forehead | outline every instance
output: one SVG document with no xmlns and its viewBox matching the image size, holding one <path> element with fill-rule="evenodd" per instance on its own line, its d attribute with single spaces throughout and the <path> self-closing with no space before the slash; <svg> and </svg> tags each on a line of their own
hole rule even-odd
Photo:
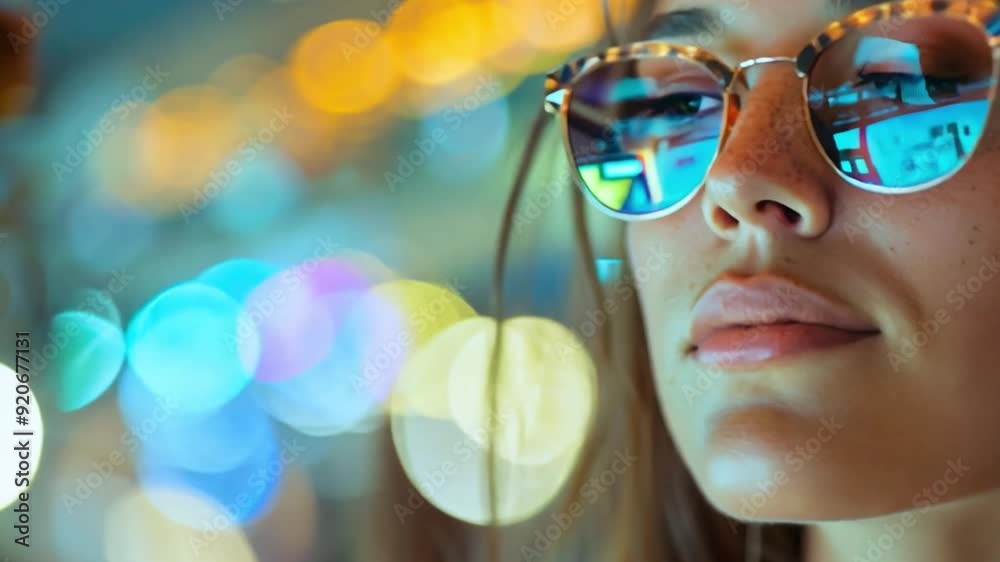
<svg viewBox="0 0 1000 562">
<path fill-rule="evenodd" d="M 744 57 L 768 55 L 793 55 L 806 42 L 832 22 L 860 9 L 884 2 L 886 0 L 657 0 L 653 14 L 646 26 L 644 38 L 691 44 L 714 51 L 723 56 Z"/>
</svg>

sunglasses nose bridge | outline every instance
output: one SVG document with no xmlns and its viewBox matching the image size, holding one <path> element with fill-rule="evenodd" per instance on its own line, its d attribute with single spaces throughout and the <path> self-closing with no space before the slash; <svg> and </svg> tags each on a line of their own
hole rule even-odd
<svg viewBox="0 0 1000 562">
<path fill-rule="evenodd" d="M 792 64 L 795 68 L 796 74 L 801 78 L 805 77 L 798 68 L 796 59 L 792 57 L 770 56 L 766 57 L 757 57 L 743 61 L 736 66 L 734 70 L 730 86 L 730 91 L 738 83 L 748 89 L 748 82 L 746 78 L 748 71 L 752 68 L 763 65 L 779 63 L 787 63 Z"/>
</svg>

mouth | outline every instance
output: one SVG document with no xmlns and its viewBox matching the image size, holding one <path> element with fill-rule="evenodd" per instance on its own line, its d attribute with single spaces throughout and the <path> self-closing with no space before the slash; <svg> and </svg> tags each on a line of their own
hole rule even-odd
<svg viewBox="0 0 1000 562">
<path fill-rule="evenodd" d="M 837 349 L 877 337 L 881 332 L 873 322 L 857 312 L 822 295 L 783 278 L 768 275 L 744 280 L 723 280 L 712 285 L 695 305 L 687 353 L 700 363 L 731 369 L 754 367 L 776 360 L 818 351 Z"/>
<path fill-rule="evenodd" d="M 782 323 L 727 327 L 716 330 L 691 348 L 690 352 L 699 363 L 729 367 L 755 366 L 769 361 L 800 354 L 848 345 L 879 335 L 880 331 L 853 331 L 825 325 L 787 322 Z"/>
</svg>

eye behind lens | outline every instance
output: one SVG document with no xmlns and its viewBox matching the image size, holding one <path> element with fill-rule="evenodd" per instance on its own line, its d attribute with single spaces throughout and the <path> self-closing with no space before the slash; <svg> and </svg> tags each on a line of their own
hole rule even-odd
<svg viewBox="0 0 1000 562">
<path fill-rule="evenodd" d="M 579 119 L 583 111 L 575 111 L 573 98 L 567 113 L 571 153 L 584 187 L 603 209 L 617 215 L 641 216 L 659 213 L 683 202 L 699 187 L 717 150 L 722 128 L 723 88 L 715 74 L 700 63 L 681 58 L 617 62 L 582 77 L 574 87 L 584 90 L 589 123 Z M 594 131 L 593 122 L 606 123 L 602 131 Z M 643 84 L 649 88 L 640 91 L 634 84 Z"/>
<path fill-rule="evenodd" d="M 880 21 L 848 33 L 819 54 L 809 74 L 811 124 L 824 155 L 840 174 L 873 188 L 908 190 L 926 187 L 956 172 L 965 164 L 981 138 L 991 104 L 995 81 L 992 49 L 983 30 L 971 22 L 948 16 L 926 16 L 895 23 L 888 38 Z"/>
</svg>

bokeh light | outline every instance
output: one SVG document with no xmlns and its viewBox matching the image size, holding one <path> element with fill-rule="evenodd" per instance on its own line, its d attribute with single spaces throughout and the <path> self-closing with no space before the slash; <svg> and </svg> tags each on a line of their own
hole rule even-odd
<svg viewBox="0 0 1000 562">
<path fill-rule="evenodd" d="M 349 262 L 353 268 L 367 276 L 375 285 L 392 281 L 397 279 L 398 275 L 392 269 L 376 256 L 359 250 L 343 249 L 336 252 L 336 258 L 342 260 Z"/>
<path fill-rule="evenodd" d="M 449 369 L 459 349 L 468 342 L 469 338 L 489 320 L 474 316 L 459 321 L 436 333 L 423 345 L 415 349 L 407 362 L 402 367 L 393 388 L 388 404 L 390 413 L 397 416 L 410 415 L 447 420 L 452 417 L 449 401 Z"/>
<path fill-rule="evenodd" d="M 366 308 L 364 323 L 339 321 L 327 352 L 319 361 L 293 377 L 277 381 L 265 381 L 254 385 L 254 390 L 262 404 L 275 418 L 307 435 L 316 436 L 328 436 L 351 430 L 353 426 L 374 413 L 378 403 L 365 380 L 361 363 L 362 347 L 371 337 L 371 326 L 396 326 L 397 333 L 402 323 L 390 311 Z M 312 304 L 313 308 L 329 319 L 343 319 L 360 300 L 363 291 L 340 291 Z"/>
<path fill-rule="evenodd" d="M 484 68 L 485 72 L 468 74 L 446 83 L 438 85 L 423 85 L 415 83 L 402 90 L 391 105 L 385 108 L 385 113 L 391 113 L 405 118 L 419 120 L 437 113 L 442 117 L 449 117 L 449 124 L 454 124 L 457 118 L 463 121 L 470 112 L 464 106 L 483 106 L 505 98 L 523 81 L 523 77 L 495 72 L 491 69 Z"/>
<path fill-rule="evenodd" d="M 235 468 L 221 472 L 198 472 L 171 465 L 156 457 L 149 448 L 140 449 L 137 467 L 139 481 L 146 490 L 159 489 L 181 490 L 197 495 L 222 509 L 231 525 L 235 526 L 251 524 L 267 514 L 273 505 L 281 486 L 284 470 L 284 449 L 273 443 L 263 443 L 251 452 L 251 456 Z M 206 530 L 216 525 L 210 520 L 199 518 L 196 514 L 179 509 L 170 502 L 162 503 L 153 498 L 159 510 L 173 520 L 196 529 Z"/>
<path fill-rule="evenodd" d="M 333 113 L 360 113 L 372 108 L 386 100 L 398 87 L 399 77 L 393 64 L 392 53 L 384 35 L 384 31 L 378 23 L 370 20 L 338 20 L 322 25 L 303 36 L 293 50 L 289 62 L 296 87 L 305 99 L 319 109 Z"/>
<path fill-rule="evenodd" d="M 133 492 L 114 503 L 107 515 L 103 533 L 108 562 L 176 562 L 180 560 L 196 560 L 208 562 L 258 562 L 256 557 L 243 531 L 227 519 L 227 515 L 218 507 L 196 495 L 170 489 L 153 489 Z M 198 520 L 210 522 L 211 527 L 197 529 L 180 524 L 164 515 L 156 506 L 168 506 L 171 512 L 183 512 Z"/>
<path fill-rule="evenodd" d="M 506 460 L 517 463 L 542 464 L 549 462 L 567 449 L 581 446 L 596 406 L 596 368 L 587 351 L 571 331 L 553 320 L 536 317 L 518 317 L 505 321 L 496 388 L 497 412 L 490 414 L 488 400 L 490 364 L 495 345 L 496 322 L 491 319 L 478 318 L 454 329 L 470 335 L 464 345 L 457 349 L 448 371 L 448 396 L 451 413 L 461 428 L 471 436 L 483 426 L 484 420 L 497 416 L 506 417 L 511 421 L 500 426 L 496 435 L 497 450 Z"/>
<path fill-rule="evenodd" d="M 156 297 L 135 315 L 127 330 L 126 338 L 129 364 L 145 385 L 159 397 L 189 412 L 203 412 L 217 409 L 237 395 L 250 383 L 260 355 L 260 338 L 255 330 L 239 330 L 249 325 L 243 314 L 243 307 L 230 296 L 218 289 L 201 283 L 187 282 L 168 289 Z"/>
<path fill-rule="evenodd" d="M 193 86 L 172 90 L 156 100 L 144 116 L 139 133 L 142 158 L 148 180 L 160 197 L 171 199 L 179 205 L 192 203 L 211 181 L 221 183 L 217 178 L 224 175 L 228 164 L 227 158 L 236 150 L 243 138 L 239 116 L 232 98 L 220 89 L 209 86 Z"/>
<path fill-rule="evenodd" d="M 317 345 L 315 349 L 329 349 L 328 353 L 295 375 L 278 380 L 261 380 L 253 389 L 265 407 L 275 418 L 307 435 L 322 436 L 358 430 L 358 424 L 370 423 L 389 394 L 399 371 L 413 352 L 446 326 L 475 315 L 475 311 L 454 291 L 446 287 L 409 280 L 398 280 L 380 284 L 370 290 L 342 290 L 331 293 L 319 302 L 316 298 L 309 309 L 320 318 L 333 318 L 329 346 Z M 289 361 L 294 362 L 305 352 L 301 352 Z"/>
<path fill-rule="evenodd" d="M 154 221 L 160 217 L 174 215 L 179 210 L 176 191 L 168 192 L 169 197 L 161 197 L 162 189 L 151 182 L 143 158 L 143 147 L 141 140 L 143 133 L 144 116 L 149 112 L 150 106 L 147 102 L 122 105 L 123 116 L 112 110 L 105 116 L 115 123 L 114 134 L 106 135 L 100 144 L 94 146 L 92 154 L 81 166 L 85 169 L 75 173 L 87 174 L 93 187 L 95 196 L 100 196 L 124 208 L 120 212 L 138 215 L 139 225 L 143 219 Z M 89 214 L 85 208 L 84 219 Z"/>
<path fill-rule="evenodd" d="M 69 297 L 69 305 L 62 312 L 85 312 L 93 315 L 120 329 L 123 327 L 121 313 L 115 301 L 115 294 L 123 292 L 125 287 L 120 286 L 126 284 L 127 278 L 119 283 L 109 282 L 107 289 L 96 289 L 88 287 L 74 290 Z"/>
<path fill-rule="evenodd" d="M 244 162 L 225 189 L 208 208 L 208 217 L 219 230 L 233 235 L 250 234 L 264 230 L 289 213 L 301 199 L 305 190 L 305 179 L 302 171 L 283 151 L 275 147 L 264 147 L 259 151 L 251 145 L 244 148 L 245 152 L 231 159 L 243 158 Z"/>
<path fill-rule="evenodd" d="M 162 406 L 160 401 L 133 373 L 129 372 L 123 376 L 118 395 L 122 415 L 130 427 L 139 427 L 160 406 L 164 412 L 155 418 L 156 426 L 142 442 L 143 452 L 148 463 L 158 465 L 164 464 L 188 471 L 206 473 L 219 473 L 231 471 L 248 462 L 257 450 L 267 450 L 277 440 L 269 419 L 249 393 L 241 394 L 217 410 L 201 413 L 186 413 L 177 409 Z"/>
<path fill-rule="evenodd" d="M 523 41 L 524 26 L 519 22 L 524 16 L 516 14 L 513 4 L 507 0 L 484 0 L 469 4 L 478 11 L 477 17 L 482 21 L 478 29 L 481 34 L 480 42 L 482 55 L 484 59 L 506 52 Z"/>
<path fill-rule="evenodd" d="M 605 34 L 605 23 L 601 2 L 588 2 L 557 0 L 511 0 L 512 10 L 519 16 L 523 29 L 523 37 L 531 45 L 539 49 L 555 52 L 565 55 L 596 42 Z M 610 0 L 610 11 L 616 23 L 628 22 L 639 4 L 638 0 Z"/>
<path fill-rule="evenodd" d="M 483 41 L 484 12 L 472 3 L 462 0 L 418 0 L 403 3 L 389 23 L 387 36 L 395 63 L 401 73 L 409 80 L 418 84 L 433 85 L 445 84 L 473 71 L 484 50 Z"/>
<path fill-rule="evenodd" d="M 388 121 L 390 113 L 373 104 L 364 104 L 369 108 L 362 112 L 342 113 L 332 113 L 312 103 L 297 84 L 294 64 L 290 63 L 262 77 L 241 101 L 240 113 L 256 130 L 265 126 L 275 110 L 287 111 L 294 117 L 276 139 L 274 145 L 288 155 L 309 179 L 321 178 L 332 171 L 337 164 L 347 162 L 356 157 L 371 139 L 377 135 Z M 347 91 L 342 95 L 352 95 Z"/>
<path fill-rule="evenodd" d="M 327 298 L 338 293 L 360 291 L 368 288 L 372 281 L 346 260 L 332 258 L 312 260 L 284 270 L 272 276 L 254 290 L 244 305 L 246 324 L 240 332 L 259 333 L 262 346 L 259 365 L 256 370 L 256 379 L 265 382 L 281 381 L 301 374 L 318 365 L 332 350 L 334 335 L 339 319 L 344 314 L 343 301 L 334 301 Z"/>
<path fill-rule="evenodd" d="M 59 407 L 64 411 L 73 411 L 84 407 L 96 400 L 114 383 L 124 363 L 126 350 L 124 335 L 119 325 L 93 312 L 71 310 L 56 315 L 51 322 L 50 339 L 56 342 L 65 342 L 56 356 L 50 360 L 59 381 Z"/>
<path fill-rule="evenodd" d="M 417 492 L 438 509 L 459 520 L 478 525 L 490 524 L 488 452 L 485 447 L 489 433 L 501 429 L 513 420 L 500 417 L 492 419 L 473 435 L 466 434 L 452 421 L 413 416 L 393 416 L 392 421 L 392 435 L 395 449 L 404 470 Z M 550 503 L 568 479 L 576 460 L 576 449 L 565 451 L 548 463 L 535 465 L 515 464 L 498 457 L 495 466 L 497 524 L 510 525 L 529 519 Z M 392 506 L 403 525 L 413 517 L 420 517 L 421 498 Z"/>
<path fill-rule="evenodd" d="M 360 384 L 366 393 L 381 401 L 387 399 L 400 372 L 414 352 L 432 339 L 437 333 L 462 320 L 476 316 L 476 312 L 463 298 L 456 288 L 407 279 L 402 279 L 378 285 L 365 295 L 352 309 L 346 320 L 343 338 L 339 343 L 342 348 L 361 350 L 352 366 L 361 377 Z"/>
<path fill-rule="evenodd" d="M 243 258 L 237 258 L 221 262 L 205 270 L 197 276 L 196 281 L 216 288 L 222 291 L 239 303 L 243 305 L 254 290 L 270 277 L 279 271 L 277 267 L 259 260 Z"/>
<path fill-rule="evenodd" d="M 339 355 L 331 354 L 328 358 L 292 379 L 276 382 L 255 384 L 254 390 L 263 406 L 274 418 L 308 436 L 328 436 L 350 431 L 354 425 L 373 413 L 374 403 L 354 390 L 353 385 L 356 378 L 350 371 L 338 363 Z"/>
</svg>

